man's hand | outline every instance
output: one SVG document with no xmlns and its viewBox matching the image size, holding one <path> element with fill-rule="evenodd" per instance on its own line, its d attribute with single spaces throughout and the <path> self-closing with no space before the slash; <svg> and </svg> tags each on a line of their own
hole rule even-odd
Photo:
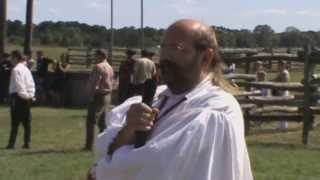
<svg viewBox="0 0 320 180">
<path fill-rule="evenodd" d="M 135 132 L 138 131 L 148 131 L 152 129 L 154 125 L 154 122 L 156 117 L 159 112 L 159 110 L 155 108 L 152 108 L 142 103 L 136 103 L 138 104 L 133 104 L 129 109 L 127 113 L 127 124 L 118 134 L 111 145 L 110 146 L 108 152 L 109 155 L 112 155 L 114 151 L 124 145 L 131 144 L 133 144 L 135 140 Z"/>
<path fill-rule="evenodd" d="M 159 112 L 159 110 L 155 108 L 151 108 L 145 104 L 143 103 L 139 103 L 137 104 L 133 104 L 130 108 L 127 113 L 127 128 L 128 128 L 132 131 L 148 131 L 152 129 L 154 125 L 154 121 L 156 117 Z"/>
</svg>

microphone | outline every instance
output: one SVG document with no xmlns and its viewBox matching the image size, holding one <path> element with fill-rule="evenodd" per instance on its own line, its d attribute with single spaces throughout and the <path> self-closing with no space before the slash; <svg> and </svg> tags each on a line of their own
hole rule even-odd
<svg viewBox="0 0 320 180">
<path fill-rule="evenodd" d="M 151 107 L 152 105 L 153 99 L 156 91 L 157 85 L 157 84 L 156 80 L 152 79 L 147 79 L 144 84 L 144 89 L 142 97 L 142 102 L 146 104 Z M 144 146 L 151 131 L 137 131 L 136 133 L 135 146 L 133 147 L 138 148 Z"/>
</svg>

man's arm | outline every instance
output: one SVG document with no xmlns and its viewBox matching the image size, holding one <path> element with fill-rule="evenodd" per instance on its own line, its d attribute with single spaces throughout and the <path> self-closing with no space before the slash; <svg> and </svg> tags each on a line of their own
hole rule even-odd
<svg viewBox="0 0 320 180">
<path fill-rule="evenodd" d="M 114 152 L 116 150 L 122 146 L 125 145 L 133 144 L 134 143 L 135 135 L 135 131 L 131 128 L 127 126 L 126 126 L 121 129 L 116 137 L 112 143 L 109 147 L 108 151 L 108 155 L 112 155 Z"/>
</svg>

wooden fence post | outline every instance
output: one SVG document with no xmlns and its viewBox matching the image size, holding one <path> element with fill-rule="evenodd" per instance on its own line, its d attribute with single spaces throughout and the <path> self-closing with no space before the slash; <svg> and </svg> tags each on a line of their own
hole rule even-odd
<svg viewBox="0 0 320 180">
<path fill-rule="evenodd" d="M 0 3 L 0 57 L 5 51 L 6 42 L 7 26 L 7 0 L 2 0 Z"/>
<path fill-rule="evenodd" d="M 86 67 L 89 68 L 90 67 L 92 63 L 91 50 L 92 49 L 88 48 L 86 50 Z"/>
<path fill-rule="evenodd" d="M 308 144 L 308 139 L 310 127 L 310 121 L 312 117 L 312 113 L 310 108 L 311 104 L 311 87 L 310 85 L 311 75 L 310 73 L 311 65 L 310 61 L 311 49 L 310 45 L 306 45 L 304 48 L 304 92 L 304 99 L 303 118 L 303 133 L 302 138 L 303 144 Z"/>
<path fill-rule="evenodd" d="M 33 23 L 33 15 L 34 1 L 32 0 L 27 0 L 27 4 L 26 19 L 25 39 L 24 44 L 24 53 L 27 54 L 31 53 L 32 51 L 32 41 Z"/>
</svg>

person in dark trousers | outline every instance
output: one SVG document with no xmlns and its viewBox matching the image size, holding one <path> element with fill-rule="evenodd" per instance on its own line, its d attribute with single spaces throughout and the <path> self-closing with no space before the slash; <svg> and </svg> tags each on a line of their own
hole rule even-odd
<svg viewBox="0 0 320 180">
<path fill-rule="evenodd" d="M 87 117 L 86 122 L 86 140 L 84 150 L 91 150 L 93 146 L 94 139 L 95 133 L 95 125 L 97 122 L 97 118 L 98 120 L 99 131 L 101 132 L 105 129 L 106 125 L 104 119 L 104 114 L 111 102 L 111 97 L 113 77 L 114 73 L 112 68 L 107 61 L 107 53 L 105 49 L 100 49 L 95 52 L 98 64 L 95 65 L 89 79 L 88 84 L 89 98 L 90 96 L 91 100 L 89 104 Z"/>
<path fill-rule="evenodd" d="M 54 60 L 49 58 L 45 57 L 43 51 L 40 50 L 36 52 L 37 57 L 36 62 L 37 63 L 36 70 L 36 77 L 37 95 L 36 94 L 38 103 L 47 103 L 48 93 L 50 87 L 48 79 L 49 65 L 54 63 Z"/>
<path fill-rule="evenodd" d="M 57 106 L 64 106 L 65 104 L 65 95 L 67 76 L 67 71 L 68 71 L 70 66 L 67 62 L 62 59 L 60 61 L 56 63 L 53 76 L 54 74 L 53 80 L 50 91 L 49 90 L 51 106 L 52 105 Z"/>
<path fill-rule="evenodd" d="M 13 67 L 12 63 L 10 62 L 9 57 L 10 56 L 8 53 L 4 53 L 0 59 L 0 103 L 2 103 L 8 101 L 8 92 L 10 77 L 11 71 Z"/>
<path fill-rule="evenodd" d="M 7 149 L 12 149 L 15 147 L 16 137 L 18 132 L 18 128 L 21 122 L 24 129 L 24 143 L 23 148 L 30 148 L 31 132 L 31 113 L 30 108 L 35 95 L 35 84 L 31 73 L 27 66 L 26 58 L 24 58 L 22 54 L 18 51 L 13 51 L 11 55 L 13 63 L 16 64 L 11 74 L 9 91 L 11 98 L 10 104 L 11 108 L 11 129 L 9 141 Z"/>
<path fill-rule="evenodd" d="M 133 70 L 135 61 L 133 57 L 136 53 L 136 51 L 129 49 L 126 51 L 127 59 L 127 60 L 122 62 L 119 69 L 119 77 L 118 98 L 119 104 L 120 104 L 130 97 L 133 96 Z"/>
</svg>

